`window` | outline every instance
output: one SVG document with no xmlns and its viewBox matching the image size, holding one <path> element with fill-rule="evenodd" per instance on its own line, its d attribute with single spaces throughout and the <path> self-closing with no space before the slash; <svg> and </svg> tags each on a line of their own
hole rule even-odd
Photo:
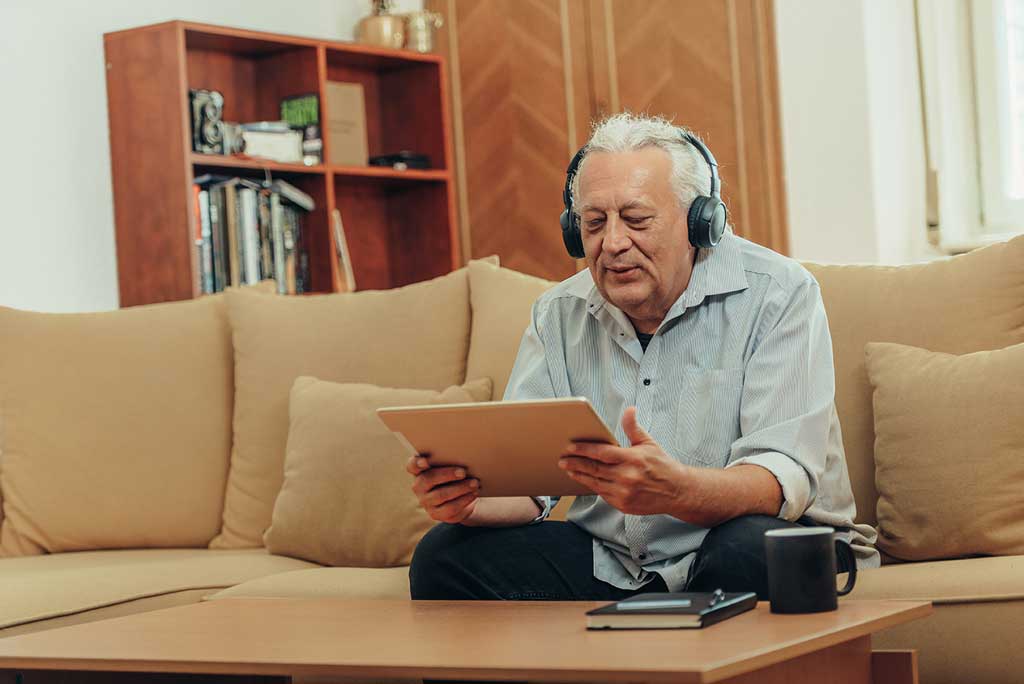
<svg viewBox="0 0 1024 684">
<path fill-rule="evenodd" d="M 929 170 L 929 215 L 939 223 L 935 241 L 949 252 L 961 251 L 1024 232 L 1024 0 L 915 0 Z"/>
<path fill-rule="evenodd" d="M 1024 0 L 975 0 L 972 9 L 974 67 L 981 191 L 981 211 L 986 232 L 1016 232 L 1024 228 Z"/>
</svg>

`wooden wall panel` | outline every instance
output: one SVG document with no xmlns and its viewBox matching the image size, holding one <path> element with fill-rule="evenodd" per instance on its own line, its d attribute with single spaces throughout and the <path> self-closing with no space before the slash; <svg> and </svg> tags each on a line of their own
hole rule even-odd
<svg viewBox="0 0 1024 684">
<path fill-rule="evenodd" d="M 763 0 L 651 0 L 640 3 L 629 0 L 590 0 L 591 14 L 602 13 L 603 22 L 594 29 L 595 61 L 608 60 L 612 111 L 627 110 L 662 115 L 699 133 L 716 156 L 730 218 L 737 233 L 784 253 L 789 248 L 785 236 L 777 109 L 777 89 L 774 79 L 775 54 L 770 2 Z M 611 39 L 601 34 L 609 30 Z"/>
<path fill-rule="evenodd" d="M 559 0 L 459 0 L 432 5 L 447 14 L 447 24 L 457 32 L 460 102 L 455 105 L 461 110 L 464 166 L 461 170 L 467 201 L 470 249 L 464 251 L 474 258 L 498 253 L 504 266 L 553 279 L 563 279 L 575 271 L 574 261 L 563 250 L 558 224 L 565 167 L 569 158 L 569 148 L 560 5 Z"/>
<path fill-rule="evenodd" d="M 425 6 L 444 15 L 447 23 L 439 38 L 439 51 L 449 55 L 453 79 L 457 169 L 460 179 L 464 253 L 481 256 L 497 252 L 506 266 L 552 279 L 568 277 L 577 267 L 564 253 L 557 224 L 567 159 L 588 137 L 590 120 L 626 109 L 665 116 L 700 133 L 718 158 L 724 197 L 737 233 L 786 254 L 787 249 L 772 0 L 426 0 Z"/>
</svg>

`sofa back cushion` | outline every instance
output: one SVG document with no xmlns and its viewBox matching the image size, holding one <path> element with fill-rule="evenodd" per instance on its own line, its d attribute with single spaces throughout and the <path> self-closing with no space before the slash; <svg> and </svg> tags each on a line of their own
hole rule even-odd
<svg viewBox="0 0 1024 684">
<path fill-rule="evenodd" d="M 235 388 L 234 437 L 221 532 L 211 543 L 211 548 L 239 548 L 261 546 L 264 532 L 270 526 L 274 503 L 283 482 L 283 467 L 289 424 L 289 394 L 297 377 L 307 375 L 333 382 L 371 383 L 383 386 L 440 390 L 463 382 L 469 338 L 469 300 L 466 268 L 435 279 L 391 290 L 298 297 L 272 297 L 242 290 L 227 293 L 235 356 Z"/>
<path fill-rule="evenodd" d="M 865 347 L 868 342 L 891 342 L 954 354 L 997 349 L 1024 341 L 1024 236 L 956 257 L 926 263 L 901 266 L 845 266 L 804 264 L 819 281 L 832 335 L 836 378 L 836 401 L 851 482 L 857 504 L 858 522 L 876 523 L 875 465 L 873 455 L 875 439 L 871 388 L 865 366 Z"/>
<path fill-rule="evenodd" d="M 0 553 L 10 555 L 117 548 L 206 546 L 219 528 L 231 439 L 232 389 L 232 349 L 224 298 L 217 296 L 186 302 L 153 305 L 92 314 L 44 314 L 0 308 L 0 482 L 6 513 L 0 532 Z"/>
<path fill-rule="evenodd" d="M 878 547 L 891 557 L 906 560 L 935 560 L 982 555 L 1024 555 L 1024 382 L 1024 344 L 958 356 L 890 343 L 869 343 L 866 352 L 867 369 L 874 391 L 876 484 L 878 491 Z"/>
<path fill-rule="evenodd" d="M 500 267 L 493 262 L 475 261 L 468 264 L 470 296 L 472 308 L 472 322 L 470 344 L 466 370 L 468 379 L 491 378 L 494 384 L 494 400 L 502 399 L 523 335 L 530 322 L 531 308 L 538 296 L 557 283 Z"/>
<path fill-rule="evenodd" d="M 411 490 L 413 479 L 405 469 L 411 451 L 375 414 L 382 407 L 489 401 L 492 389 L 490 379 L 480 379 L 442 391 L 386 388 L 368 384 L 327 382 L 308 377 L 299 377 L 291 389 L 290 424 L 284 468 L 284 482 L 273 509 L 272 523 L 263 538 L 269 552 L 338 567 L 379 567 L 408 566 L 418 541 L 434 525 Z"/>
</svg>

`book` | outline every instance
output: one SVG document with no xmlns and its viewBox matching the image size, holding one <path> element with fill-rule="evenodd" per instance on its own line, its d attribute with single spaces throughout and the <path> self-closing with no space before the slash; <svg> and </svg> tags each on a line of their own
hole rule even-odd
<svg viewBox="0 0 1024 684">
<path fill-rule="evenodd" d="M 351 166 L 366 166 L 368 162 L 368 148 L 367 123 L 364 88 L 361 83 L 352 83 L 328 81 L 325 85 L 325 97 L 328 115 L 324 127 L 330 138 L 329 163 L 334 165 Z"/>
<path fill-rule="evenodd" d="M 192 200 L 194 232 L 194 243 L 196 250 L 195 264 L 196 264 L 194 272 L 196 280 L 195 285 L 197 292 L 204 292 L 204 288 L 202 267 L 203 259 L 202 248 L 201 207 L 200 198 L 201 190 L 199 185 L 194 183 L 192 186 Z"/>
<path fill-rule="evenodd" d="M 278 179 L 271 182 L 269 186 L 272 192 L 278 193 L 281 197 L 297 207 L 307 212 L 314 210 L 316 206 L 315 202 L 311 196 L 288 182 L 283 180 Z"/>
<path fill-rule="evenodd" d="M 341 216 L 339 210 L 335 209 L 332 213 L 332 222 L 337 263 L 335 289 L 339 292 L 355 292 L 356 284 Z"/>
<path fill-rule="evenodd" d="M 588 629 L 663 629 L 702 628 L 752 609 L 757 603 L 756 593 L 724 593 L 720 592 L 710 593 L 685 592 L 681 593 L 654 593 L 642 594 L 586 612 Z"/>
<path fill-rule="evenodd" d="M 202 282 L 202 291 L 205 295 L 214 292 L 212 238 L 209 208 L 209 190 L 201 190 L 198 194 L 200 211 L 201 233 L 200 247 Z"/>
<path fill-rule="evenodd" d="M 240 210 L 239 214 L 240 228 L 243 284 L 252 285 L 259 283 L 260 278 L 260 253 L 257 196 L 256 190 L 250 187 L 240 187 L 238 191 Z"/>
<path fill-rule="evenodd" d="M 228 286 L 229 266 L 227 259 L 227 240 L 224 195 L 223 188 L 217 188 L 211 187 L 209 191 L 210 195 L 210 204 L 209 208 L 213 250 L 214 278 L 214 292 L 221 292 Z"/>
<path fill-rule="evenodd" d="M 260 192 L 258 196 L 260 255 L 260 262 L 261 278 L 266 279 L 274 277 L 273 256 L 273 247 L 271 231 L 270 202 L 271 191 L 265 187 Z"/>
<path fill-rule="evenodd" d="M 274 269 L 273 273 L 277 286 L 278 294 L 287 294 L 285 280 L 284 218 L 280 195 L 273 192 L 270 196 L 271 229 Z"/>
<path fill-rule="evenodd" d="M 202 286 L 203 293 L 223 291 L 225 284 L 227 262 L 222 260 L 224 253 L 222 242 L 225 238 L 222 225 L 223 205 L 223 191 L 217 186 L 232 179 L 227 176 L 212 174 L 204 174 L 194 179 L 194 185 L 199 188 L 201 238 L 203 242 L 201 248 L 202 274 L 205 281 Z"/>
</svg>

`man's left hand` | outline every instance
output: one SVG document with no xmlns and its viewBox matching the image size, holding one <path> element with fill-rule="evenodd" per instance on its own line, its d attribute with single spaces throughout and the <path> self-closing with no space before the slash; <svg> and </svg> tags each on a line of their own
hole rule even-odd
<svg viewBox="0 0 1024 684">
<path fill-rule="evenodd" d="M 558 464 L 570 477 L 594 491 L 612 506 L 626 514 L 643 515 L 670 513 L 677 509 L 686 494 L 693 476 L 692 470 L 669 456 L 637 422 L 635 407 L 628 407 L 623 415 L 622 425 L 631 447 L 622 447 L 595 443 L 575 442 L 570 445 Z"/>
</svg>

